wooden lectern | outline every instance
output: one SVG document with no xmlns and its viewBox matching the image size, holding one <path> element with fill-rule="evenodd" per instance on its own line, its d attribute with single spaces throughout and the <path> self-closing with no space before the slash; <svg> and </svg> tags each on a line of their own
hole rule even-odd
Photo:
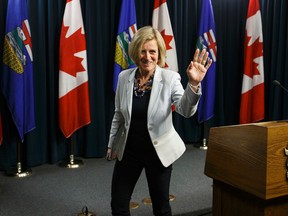
<svg viewBox="0 0 288 216">
<path fill-rule="evenodd" d="M 288 137 L 288 121 L 272 121 L 270 122 L 237 125 L 231 126 L 215 127 L 210 129 L 209 141 L 205 165 L 205 174 L 213 179 L 213 216 L 288 216 L 288 177 L 287 173 L 288 151 Z"/>
</svg>

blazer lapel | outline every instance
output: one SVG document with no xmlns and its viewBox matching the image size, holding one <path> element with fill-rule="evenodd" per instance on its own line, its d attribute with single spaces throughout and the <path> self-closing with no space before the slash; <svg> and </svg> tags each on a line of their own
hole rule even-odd
<svg viewBox="0 0 288 216">
<path fill-rule="evenodd" d="M 131 117 L 132 107 L 133 89 L 134 83 L 134 79 L 137 68 L 133 69 L 129 75 L 124 94 L 125 95 L 127 96 L 126 101 L 127 107 L 128 119 L 132 118 Z"/>
<path fill-rule="evenodd" d="M 162 72 L 160 67 L 158 66 L 157 66 L 154 77 L 152 90 L 151 92 L 150 99 L 148 107 L 148 121 L 153 115 L 153 114 L 157 108 L 157 101 L 163 86 L 162 82 Z"/>
</svg>

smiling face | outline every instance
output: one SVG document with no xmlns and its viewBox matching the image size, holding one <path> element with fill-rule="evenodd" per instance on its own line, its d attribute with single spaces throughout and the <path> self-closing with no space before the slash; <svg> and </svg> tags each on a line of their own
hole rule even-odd
<svg viewBox="0 0 288 216">
<path fill-rule="evenodd" d="M 151 40 L 150 40 L 143 44 L 140 55 L 140 61 L 138 66 L 140 70 L 142 73 L 151 74 L 156 70 L 157 62 L 158 64 L 159 54 L 158 47 L 157 43 L 155 39 Z"/>
<path fill-rule="evenodd" d="M 161 67 L 165 67 L 166 53 L 166 48 L 165 43 L 159 31 L 155 29 L 150 26 L 144 26 L 137 31 L 129 45 L 129 49 L 128 52 L 130 57 L 136 65 L 142 71 L 146 73 L 148 72 L 155 71 L 156 65 L 158 65 Z"/>
</svg>

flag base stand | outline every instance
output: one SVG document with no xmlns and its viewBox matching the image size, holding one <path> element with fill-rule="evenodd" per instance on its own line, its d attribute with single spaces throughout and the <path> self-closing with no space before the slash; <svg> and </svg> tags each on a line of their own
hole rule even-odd
<svg viewBox="0 0 288 216">
<path fill-rule="evenodd" d="M 74 155 L 70 155 L 70 160 L 65 162 L 62 162 L 58 165 L 61 167 L 70 168 L 79 168 L 79 167 L 84 165 L 83 161 L 78 159 L 74 159 Z"/>
<path fill-rule="evenodd" d="M 152 201 L 150 197 L 146 198 L 145 198 L 142 200 L 143 204 L 147 205 L 151 205 L 152 203 Z M 171 202 L 175 200 L 176 198 L 174 195 L 170 194 L 169 197 L 169 201 Z"/>
<path fill-rule="evenodd" d="M 137 209 L 139 206 L 139 204 L 135 202 L 130 202 L 130 206 L 129 204 L 130 209 Z"/>
<path fill-rule="evenodd" d="M 84 208 L 83 206 L 82 212 L 77 215 L 79 216 L 96 216 L 96 214 L 87 210 L 89 209 L 85 206 Z"/>
<path fill-rule="evenodd" d="M 32 174 L 32 170 L 30 169 L 23 169 L 20 161 L 19 163 L 18 161 L 17 166 L 16 168 L 12 168 L 7 171 L 6 174 L 7 176 L 18 177 L 20 178 L 30 176 Z"/>
<path fill-rule="evenodd" d="M 79 167 L 84 165 L 83 161 L 78 159 L 75 159 L 74 154 L 74 136 L 72 136 L 70 140 L 70 152 L 69 161 L 63 162 L 62 161 L 59 165 L 60 167 L 71 168 L 79 168 Z"/>
<path fill-rule="evenodd" d="M 208 146 L 206 144 L 206 138 L 204 138 L 202 144 L 202 146 L 198 147 L 203 150 L 207 150 L 208 148 Z"/>
<path fill-rule="evenodd" d="M 91 212 L 86 213 L 88 214 L 84 213 L 79 213 L 78 216 L 95 216 L 97 215 Z"/>
<path fill-rule="evenodd" d="M 7 171 L 6 170 L 6 175 L 9 176 L 18 177 L 20 178 L 30 176 L 32 174 L 32 170 L 31 169 L 23 168 L 21 162 L 21 151 L 22 141 L 20 140 L 18 140 L 17 145 L 17 167 L 12 168 Z"/>
<path fill-rule="evenodd" d="M 199 148 L 203 150 L 207 150 L 208 149 L 207 142 L 207 138 L 206 140 L 207 134 L 207 129 L 208 131 L 207 124 L 205 121 L 203 124 L 203 135 L 202 146 L 201 144 Z"/>
</svg>

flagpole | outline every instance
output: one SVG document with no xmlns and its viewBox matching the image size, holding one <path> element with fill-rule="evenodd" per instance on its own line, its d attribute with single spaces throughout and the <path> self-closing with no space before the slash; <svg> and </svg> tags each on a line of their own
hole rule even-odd
<svg viewBox="0 0 288 216">
<path fill-rule="evenodd" d="M 67 161 L 62 162 L 58 165 L 60 165 L 60 167 L 73 168 L 78 168 L 83 165 L 84 165 L 83 161 L 78 159 L 75 159 L 74 152 L 75 138 L 73 133 L 72 136 L 70 138 L 70 149 L 69 160 Z"/>
<path fill-rule="evenodd" d="M 32 174 L 32 170 L 31 169 L 27 169 L 23 168 L 21 161 L 21 145 L 23 144 L 19 139 L 17 143 L 17 167 L 16 167 L 9 169 L 6 173 L 6 175 L 16 177 L 26 177 L 31 175 Z"/>
<path fill-rule="evenodd" d="M 206 120 L 203 124 L 203 133 L 202 146 L 201 144 L 200 149 L 205 150 L 209 149 L 208 148 L 207 143 L 207 125 Z"/>
</svg>

